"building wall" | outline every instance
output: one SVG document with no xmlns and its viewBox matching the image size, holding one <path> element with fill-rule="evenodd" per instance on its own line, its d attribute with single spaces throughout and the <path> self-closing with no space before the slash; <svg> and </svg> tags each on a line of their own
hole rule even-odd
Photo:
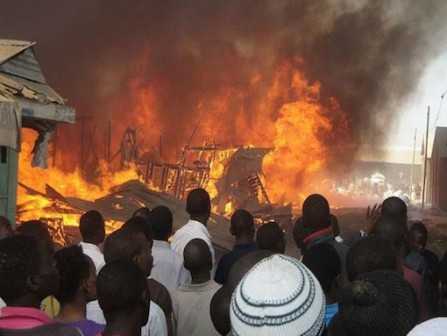
<svg viewBox="0 0 447 336">
<path fill-rule="evenodd" d="M 9 147 L 0 146 L 0 215 L 5 216 L 10 219 L 11 223 L 15 224 L 16 218 L 17 182 L 18 184 L 18 153 Z"/>
</svg>

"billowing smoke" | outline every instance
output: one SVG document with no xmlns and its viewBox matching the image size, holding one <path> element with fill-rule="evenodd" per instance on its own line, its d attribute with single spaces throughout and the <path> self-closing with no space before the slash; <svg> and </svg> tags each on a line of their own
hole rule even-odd
<svg viewBox="0 0 447 336">
<path fill-rule="evenodd" d="M 268 113 L 268 120 L 275 121 L 282 105 L 295 99 L 289 91 L 272 94 L 275 82 L 292 81 L 293 72 L 277 77 L 284 64 L 303 73 L 311 84 L 320 83 L 320 105 L 331 106 L 334 98 L 348 117 L 350 150 L 337 149 L 347 163 L 352 157 L 353 151 L 363 142 L 381 142 L 396 115 L 396 105 L 412 92 L 427 64 L 445 48 L 447 2 L 440 0 L 351 1 L 331 0 L 219 1 L 215 0 L 179 1 L 170 0 L 150 1 L 88 1 L 64 0 L 26 1 L 2 0 L 0 12 L 0 37 L 38 41 L 36 52 L 49 83 L 77 109 L 78 116 L 91 116 L 102 129 L 108 120 L 117 123 L 136 107 L 135 92 L 151 88 L 153 117 L 147 121 L 146 145 L 155 146 L 161 133 L 166 148 L 172 152 L 175 147 L 186 143 L 196 125 L 203 119 L 196 141 L 213 140 L 235 144 L 248 139 L 252 130 L 244 125 L 259 127 L 258 113 Z M 214 113 L 227 124 L 215 134 L 207 129 Z M 80 134 L 79 126 L 63 132 L 72 138 Z M 217 102 L 226 100 L 226 109 L 218 111 Z M 322 133 L 323 141 L 333 142 L 337 134 L 328 139 Z M 265 132 L 272 131 L 266 124 Z M 266 107 L 266 98 L 271 97 Z"/>
</svg>

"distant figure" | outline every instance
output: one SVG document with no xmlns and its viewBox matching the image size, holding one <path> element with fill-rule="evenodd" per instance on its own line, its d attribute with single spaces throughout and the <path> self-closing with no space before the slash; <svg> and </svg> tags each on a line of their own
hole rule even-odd
<svg viewBox="0 0 447 336">
<path fill-rule="evenodd" d="M 93 321 L 86 319 L 86 307 L 87 303 L 97 299 L 96 284 L 96 269 L 91 258 L 84 254 L 79 246 L 71 246 L 57 251 L 55 255 L 56 262 L 56 266 L 59 276 L 59 291 L 55 296 L 61 305 L 59 314 L 57 315 L 56 320 L 78 328 L 81 330 L 84 336 L 96 336 L 104 330 L 104 326 Z"/>
<path fill-rule="evenodd" d="M 171 292 L 177 289 L 180 284 L 189 283 L 190 281 L 190 276 L 183 266 L 183 258 L 171 249 L 171 245 L 168 240 L 172 236 L 173 218 L 171 211 L 166 206 L 158 206 L 153 208 L 147 219 L 152 228 L 154 238 L 152 252 L 154 262 L 151 274 L 151 277 L 162 284 Z"/>
<path fill-rule="evenodd" d="M 303 255 L 306 250 L 306 245 L 304 242 L 308 236 L 312 233 L 305 223 L 304 219 L 303 217 L 299 217 L 296 221 L 293 228 L 293 237 L 295 242 L 297 246 L 300 250 Z"/>
<path fill-rule="evenodd" d="M 94 263 L 97 273 L 98 273 L 105 263 L 103 254 L 100 249 L 98 245 L 103 244 L 105 237 L 105 224 L 104 220 L 102 216 L 98 211 L 94 210 L 90 210 L 83 214 L 80 219 L 79 228 L 82 237 L 82 241 L 79 245 L 82 247 L 83 253 L 90 257 Z"/>
<path fill-rule="evenodd" d="M 184 264 L 186 269 L 191 273 L 192 279 L 191 284 L 186 284 L 182 285 L 172 294 L 174 323 L 177 336 L 202 335 L 220 335 L 215 329 L 211 320 L 210 313 L 210 303 L 215 292 L 222 286 L 211 279 L 210 272 L 212 265 L 212 257 L 207 243 L 201 239 L 192 239 L 186 246 L 184 250 Z"/>
<path fill-rule="evenodd" d="M 146 325 L 149 316 L 150 300 L 150 294 L 145 276 L 141 269 L 132 260 L 126 259 L 118 259 L 106 264 L 99 273 L 97 281 L 97 288 L 99 304 L 104 313 L 106 324 L 105 330 L 102 335 L 106 336 L 125 335 L 140 335 L 142 326 Z"/>
<path fill-rule="evenodd" d="M 190 217 L 190 220 L 185 225 L 175 232 L 171 245 L 172 249 L 183 258 L 183 252 L 186 245 L 189 241 L 195 238 L 203 239 L 208 245 L 212 254 L 213 268 L 211 272 L 213 278 L 214 277 L 215 271 L 215 251 L 211 240 L 212 238 L 207 228 L 207 223 L 211 214 L 211 204 L 210 197 L 207 191 L 201 188 L 198 188 L 193 190 L 188 194 L 186 202 L 186 210 Z"/>
<path fill-rule="evenodd" d="M 337 217 L 335 215 L 331 214 L 331 225 L 335 238 L 336 241 L 340 243 L 344 242 L 343 241 L 343 239 L 340 235 L 340 229 Z"/>
<path fill-rule="evenodd" d="M 361 274 L 379 270 L 386 270 L 399 271 L 400 263 L 398 263 L 398 259 L 397 252 L 392 243 L 383 237 L 373 235 L 364 238 L 354 244 L 350 249 L 347 255 L 346 262 L 347 273 L 349 281 L 354 281 L 357 276 Z"/>
<path fill-rule="evenodd" d="M 376 336 L 380 335 L 393 336 L 405 336 L 414 326 L 417 322 L 417 304 L 416 299 L 410 285 L 397 273 L 389 270 L 382 270 L 359 275 L 353 282 L 342 289 L 339 298 L 339 312 L 335 317 L 329 328 L 330 330 L 329 335 L 334 336 Z"/>
<path fill-rule="evenodd" d="M 210 303 L 210 313 L 213 324 L 216 329 L 220 334 L 225 336 L 230 333 L 231 329 L 230 314 L 230 306 L 232 294 L 234 290 L 244 276 L 254 265 L 263 259 L 271 256 L 273 252 L 265 250 L 259 250 L 257 251 L 251 252 L 243 256 L 236 261 L 230 271 L 226 284 L 216 291 Z"/>
<path fill-rule="evenodd" d="M 327 243 L 320 243 L 310 248 L 304 253 L 302 261 L 317 278 L 324 292 L 326 300 L 325 325 L 328 326 L 332 319 L 338 312 L 338 304 L 336 300 L 339 291 L 342 287 L 343 283 L 341 276 L 341 262 L 339 257 L 333 246 Z"/>
<path fill-rule="evenodd" d="M 321 242 L 326 242 L 332 245 L 335 249 L 340 257 L 342 268 L 342 274 L 344 278 L 346 275 L 346 269 L 345 265 L 346 255 L 349 247 L 343 243 L 338 243 L 334 236 L 332 225 L 333 218 L 331 217 L 329 203 L 324 196 L 317 194 L 309 195 L 304 202 L 302 207 L 303 219 L 308 229 L 312 232 L 311 235 L 306 238 L 304 242 L 309 249 L 312 246 Z"/>
<path fill-rule="evenodd" d="M 233 335 L 310 335 L 321 335 L 324 329 L 325 301 L 323 290 L 315 277 L 299 260 L 280 254 L 276 254 L 264 259 L 257 263 L 245 276 L 236 287 L 231 300 L 230 316 Z"/>
<path fill-rule="evenodd" d="M 255 231 L 254 218 L 247 210 L 240 209 L 235 211 L 231 217 L 230 224 L 230 232 L 235 238 L 235 243 L 232 251 L 229 252 L 222 256 L 217 267 L 215 278 L 216 283 L 225 284 L 228 278 L 229 273 L 232 266 L 239 258 L 251 252 L 258 250 L 258 247 L 254 240 Z"/>
<path fill-rule="evenodd" d="M 0 216 L 0 240 L 4 239 L 5 238 L 10 237 L 13 233 L 11 222 L 10 223 L 9 219 L 3 216 Z"/>
<path fill-rule="evenodd" d="M 438 312 L 438 301 L 439 297 L 438 288 L 438 277 L 437 273 L 439 262 L 438 257 L 432 252 L 426 248 L 428 232 L 425 226 L 422 222 L 415 222 L 410 226 L 409 237 L 411 252 L 406 257 L 406 261 L 410 266 L 413 269 L 423 278 L 427 292 L 427 295 L 429 311 L 430 316 L 437 316 Z M 425 263 L 421 263 L 426 267 L 418 268 L 422 264 L 418 261 L 421 255 L 424 259 Z"/>
<path fill-rule="evenodd" d="M 282 229 L 277 222 L 270 222 L 262 225 L 258 230 L 256 236 L 256 241 L 258 246 L 260 250 L 268 250 L 273 252 L 278 253 L 284 254 L 285 250 L 285 245 L 286 245 L 284 233 Z"/>
<path fill-rule="evenodd" d="M 27 329 L 51 323 L 50 317 L 40 310 L 40 303 L 44 298 L 57 292 L 58 288 L 58 283 L 57 274 L 54 265 L 54 257 L 35 237 L 24 235 L 17 235 L 0 240 L 0 296 L 8 306 L 0 309 L 0 328 L 11 329 Z"/>
<path fill-rule="evenodd" d="M 150 215 L 151 211 L 149 208 L 145 207 L 142 207 L 138 209 L 133 212 L 132 217 L 141 217 L 145 219 L 145 220 L 149 222 L 150 220 Z"/>
</svg>

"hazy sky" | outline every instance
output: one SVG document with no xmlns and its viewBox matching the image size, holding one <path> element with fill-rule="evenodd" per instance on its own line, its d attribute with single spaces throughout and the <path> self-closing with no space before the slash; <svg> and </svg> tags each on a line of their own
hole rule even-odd
<svg viewBox="0 0 447 336">
<path fill-rule="evenodd" d="M 427 68 L 424 75 L 421 77 L 418 88 L 409 98 L 406 102 L 397 108 L 396 113 L 399 113 L 400 117 L 396 119 L 395 129 L 397 130 L 397 134 L 389 136 L 388 146 L 395 148 L 404 148 L 413 149 L 415 127 L 417 130 L 417 146 L 420 150 L 422 139 L 426 132 L 426 127 L 427 107 L 430 106 L 429 146 L 430 151 L 435 131 L 435 126 L 447 126 L 447 49 L 445 53 L 432 62 Z M 439 116 L 437 122 L 436 119 L 439 111 Z M 444 99 L 440 98 L 444 93 Z"/>
</svg>

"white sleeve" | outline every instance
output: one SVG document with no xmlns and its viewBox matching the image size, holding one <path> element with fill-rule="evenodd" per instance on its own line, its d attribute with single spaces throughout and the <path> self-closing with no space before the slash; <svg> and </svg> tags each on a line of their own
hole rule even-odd
<svg viewBox="0 0 447 336">
<path fill-rule="evenodd" d="M 166 319 L 164 313 L 160 307 L 152 301 L 150 303 L 150 309 L 148 323 L 142 327 L 141 332 L 141 336 L 166 336 L 168 335 Z"/>
<path fill-rule="evenodd" d="M 99 305 L 98 300 L 96 300 L 91 302 L 87 303 L 86 312 L 86 318 L 100 324 L 104 324 L 105 326 L 106 322 L 101 308 Z"/>
</svg>

